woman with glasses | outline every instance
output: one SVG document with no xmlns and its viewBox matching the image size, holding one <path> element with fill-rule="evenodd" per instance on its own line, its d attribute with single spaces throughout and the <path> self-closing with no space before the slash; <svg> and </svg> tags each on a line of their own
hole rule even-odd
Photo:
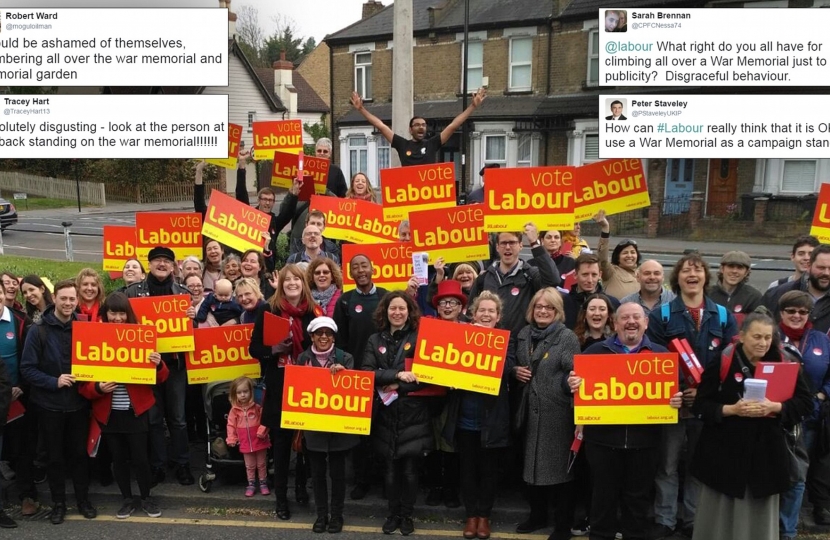
<svg viewBox="0 0 830 540">
<path fill-rule="evenodd" d="M 520 391 L 527 392 L 526 399 L 527 406 L 518 408 L 525 413 L 521 438 L 524 450 L 523 478 L 526 483 L 530 510 L 530 517 L 516 528 L 518 533 L 528 533 L 547 526 L 548 499 L 552 494 L 555 498 L 554 529 L 551 540 L 569 540 L 574 510 L 574 472 L 567 470 L 575 431 L 571 395 L 566 390 L 565 382 L 574 365 L 573 356 L 580 353 L 580 344 L 575 334 L 564 326 L 564 307 L 561 295 L 553 288 L 544 288 L 534 295 L 527 309 L 526 318 L 528 325 L 520 331 L 508 354 L 509 358 L 515 358 L 514 377 L 522 384 Z"/>
<path fill-rule="evenodd" d="M 194 318 L 206 296 L 206 292 L 203 285 L 202 277 L 197 273 L 189 273 L 184 277 L 183 284 L 190 294 L 191 296 L 191 305 L 187 311 L 187 317 Z"/>
<path fill-rule="evenodd" d="M 339 267 L 333 260 L 326 258 L 315 258 L 309 265 L 307 271 L 307 280 L 310 285 L 312 296 L 314 300 L 323 310 L 327 317 L 332 317 L 338 300 L 342 293 L 343 284 L 341 271 Z"/>
<path fill-rule="evenodd" d="M 305 430 L 304 434 L 307 451 L 310 460 L 317 517 L 312 529 L 316 533 L 338 533 L 342 531 L 346 486 L 345 474 L 346 464 L 346 454 L 360 442 L 356 435 Z M 353 355 L 335 347 L 336 324 L 330 317 L 324 316 L 313 319 L 307 329 L 313 344 L 301 354 L 297 360 L 297 365 L 328 369 L 335 378 L 339 371 L 355 368 Z M 326 475 L 327 469 L 331 480 L 331 501 L 329 506 Z"/>
<path fill-rule="evenodd" d="M 803 371 L 809 384 L 813 400 L 813 410 L 803 424 L 804 432 L 804 440 L 810 460 L 806 486 L 810 497 L 814 505 L 814 513 L 821 514 L 821 507 L 816 504 L 819 499 L 816 495 L 827 491 L 829 480 L 823 475 L 816 472 L 826 470 L 829 457 L 819 456 L 816 450 L 818 440 L 820 409 L 822 404 L 830 394 L 830 338 L 825 334 L 812 328 L 810 317 L 813 306 L 813 301 L 810 295 L 803 291 L 789 291 L 783 295 L 779 301 L 779 328 L 783 343 L 790 343 L 800 351 L 803 364 Z M 801 504 L 806 484 L 802 481 L 797 483 L 787 492 L 782 494 L 780 500 L 780 537 L 795 538 Z M 817 522 L 821 521 L 821 516 L 816 516 Z"/>
<path fill-rule="evenodd" d="M 635 277 L 635 273 L 641 259 L 639 249 L 635 240 L 627 239 L 617 244 L 612 253 L 609 261 L 608 250 L 609 252 L 610 225 L 605 215 L 605 210 L 600 210 L 592 219 L 601 225 L 601 234 L 598 249 L 603 288 L 606 293 L 615 298 L 622 298 L 638 291 L 640 287 Z"/>
<path fill-rule="evenodd" d="M 330 161 L 327 183 L 326 189 L 341 198 L 345 197 L 347 192 L 347 187 L 345 178 L 342 170 L 337 164 L 333 162 L 332 155 L 332 149 L 333 145 L 331 139 L 324 137 L 317 140 L 315 151 L 316 157 L 326 159 Z"/>
</svg>

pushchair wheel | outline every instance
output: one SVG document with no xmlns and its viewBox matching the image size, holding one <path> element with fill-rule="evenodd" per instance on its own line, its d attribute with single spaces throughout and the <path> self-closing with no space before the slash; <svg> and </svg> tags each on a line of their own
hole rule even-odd
<svg viewBox="0 0 830 540">
<path fill-rule="evenodd" d="M 208 479 L 208 474 L 202 474 L 199 478 L 198 484 L 201 491 L 207 494 L 211 490 L 212 486 L 212 480 Z"/>
</svg>

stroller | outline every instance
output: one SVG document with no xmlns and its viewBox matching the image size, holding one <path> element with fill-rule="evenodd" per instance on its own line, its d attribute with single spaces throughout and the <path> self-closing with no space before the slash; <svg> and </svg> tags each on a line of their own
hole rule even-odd
<svg viewBox="0 0 830 540">
<path fill-rule="evenodd" d="M 202 492 L 209 492 L 217 476 L 214 466 L 221 468 L 228 466 L 244 467 L 244 459 L 237 447 L 228 448 L 225 443 L 227 435 L 227 421 L 231 408 L 229 397 L 231 381 L 206 383 L 203 388 L 203 398 L 206 416 L 208 438 L 207 443 L 206 468 L 205 472 L 199 476 L 198 485 Z"/>
</svg>

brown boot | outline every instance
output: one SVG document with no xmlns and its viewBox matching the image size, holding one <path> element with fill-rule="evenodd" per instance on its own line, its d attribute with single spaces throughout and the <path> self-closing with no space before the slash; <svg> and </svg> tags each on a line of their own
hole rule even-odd
<svg viewBox="0 0 830 540">
<path fill-rule="evenodd" d="M 471 517 L 467 518 L 465 527 L 463 533 L 464 538 L 469 540 L 477 537 L 479 521 L 479 517 Z"/>
<path fill-rule="evenodd" d="M 490 538 L 491 532 L 490 523 L 490 519 L 485 517 L 478 518 L 478 523 L 477 538 L 481 540 L 486 540 Z"/>
</svg>

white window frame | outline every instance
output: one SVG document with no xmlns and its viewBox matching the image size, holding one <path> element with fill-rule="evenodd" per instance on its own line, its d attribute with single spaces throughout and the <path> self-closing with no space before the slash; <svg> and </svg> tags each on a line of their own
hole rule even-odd
<svg viewBox="0 0 830 540">
<path fill-rule="evenodd" d="M 508 86 L 508 90 L 515 92 L 532 90 L 533 76 L 532 64 L 533 56 L 533 37 L 529 36 L 516 36 L 509 39 L 510 41 L 508 55 L 508 75 L 509 79 Z M 526 61 L 518 62 L 514 62 L 512 54 L 515 42 L 521 40 L 526 40 L 530 42 L 530 58 Z M 526 67 L 530 68 L 530 72 L 528 76 L 529 85 L 518 87 L 513 84 L 513 73 L 514 67 Z"/>
<path fill-rule="evenodd" d="M 782 194 L 794 194 L 815 193 L 819 174 L 820 165 L 819 160 L 813 159 L 814 160 L 806 159 L 782 159 L 781 162 L 780 172 L 778 182 L 778 191 Z M 813 162 L 815 169 L 812 187 L 805 190 L 784 190 L 784 177 L 786 166 L 788 162 Z"/>
<path fill-rule="evenodd" d="M 391 145 L 387 139 L 381 135 L 381 136 L 376 137 L 377 152 L 376 150 L 377 164 L 378 175 L 381 170 L 392 167 L 391 152 Z"/>
<path fill-rule="evenodd" d="M 470 44 L 472 48 L 477 46 L 481 48 L 481 62 L 477 64 L 470 63 L 465 70 L 464 59 L 464 54 L 466 43 L 462 40 L 461 55 L 461 67 L 462 65 L 460 87 L 459 92 L 463 92 L 465 73 L 468 81 L 467 89 L 469 94 L 475 93 L 481 86 L 484 75 L 483 65 L 484 55 L 483 47 L 484 45 L 483 41 L 479 41 L 470 39 Z M 477 82 L 477 83 L 474 78 L 472 83 L 470 82 L 469 73 L 470 70 L 480 70 L 481 74 Z M 468 53 L 468 61 L 469 59 L 469 51 Z"/>
<path fill-rule="evenodd" d="M 253 123 L 256 122 L 256 111 L 248 111 L 247 114 L 247 132 L 252 134 L 253 130 Z"/>
<path fill-rule="evenodd" d="M 599 82 L 599 50 L 593 50 L 594 36 L 597 36 L 597 48 L 599 48 L 599 44 L 598 40 L 599 32 L 599 28 L 594 28 L 588 31 L 588 55 L 587 62 L 586 83 L 586 87 L 597 87 Z M 594 61 L 597 63 L 597 80 L 591 80 L 591 66 Z"/>
<path fill-rule="evenodd" d="M 687 182 L 685 181 L 694 182 L 695 164 L 695 159 L 691 158 L 668 158 L 666 164 L 666 175 L 665 182 L 668 183 L 672 181 L 670 177 L 674 161 L 678 161 L 678 172 L 679 176 L 676 182 Z M 686 169 L 685 165 L 688 160 L 692 163 L 691 173 L 691 177 L 687 179 L 685 173 Z"/>
<path fill-rule="evenodd" d="M 371 100 L 373 91 L 372 84 L 372 51 L 365 51 L 355 51 L 354 56 L 354 90 L 358 92 L 364 100 Z M 361 55 L 368 55 L 370 61 L 366 62 L 359 62 L 358 59 Z M 368 91 L 366 90 L 367 85 L 368 80 Z"/>
<path fill-rule="evenodd" d="M 369 157 L 369 140 L 368 136 L 361 134 L 356 134 L 348 136 L 347 140 L 348 157 L 349 169 L 349 175 L 350 179 L 355 173 L 362 172 L 368 175 L 369 173 L 368 169 L 370 164 Z M 365 171 L 360 167 L 361 159 L 361 152 L 364 155 L 363 160 L 366 164 Z M 364 139 L 364 144 L 360 146 L 352 144 L 359 139 Z M 357 153 L 356 161 L 357 167 L 352 166 L 353 161 L 353 153 Z"/>
<path fill-rule="evenodd" d="M 598 133 L 586 133 L 584 136 L 582 153 L 581 158 L 581 164 L 587 164 L 594 163 L 601 160 L 599 156 L 599 137 Z M 588 154 L 589 146 L 588 142 L 589 138 L 593 141 L 596 137 L 596 143 L 597 155 L 594 157 L 589 157 Z"/>
<path fill-rule="evenodd" d="M 482 136 L 482 160 L 484 165 L 491 164 L 498 164 L 502 167 L 506 167 L 508 160 L 508 138 L 506 133 L 494 133 L 490 134 L 486 134 Z M 504 142 L 504 156 L 500 159 L 488 159 L 487 150 L 487 141 L 491 138 L 501 138 Z"/>
<path fill-rule="evenodd" d="M 536 162 L 534 139 L 532 133 L 519 133 L 517 139 L 516 168 L 527 167 L 533 167 Z M 528 145 L 529 154 L 527 160 L 521 160 L 520 150 L 523 143 Z"/>
</svg>

